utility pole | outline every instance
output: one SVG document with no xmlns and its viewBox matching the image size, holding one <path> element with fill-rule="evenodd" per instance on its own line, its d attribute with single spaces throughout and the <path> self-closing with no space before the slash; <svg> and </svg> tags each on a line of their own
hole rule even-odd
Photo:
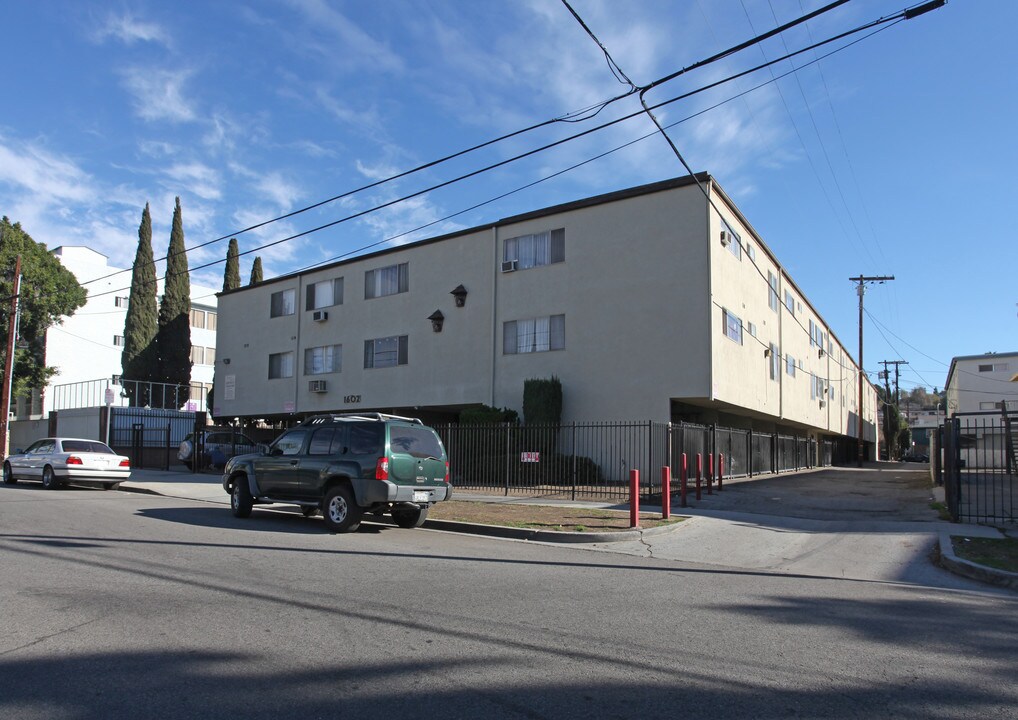
<svg viewBox="0 0 1018 720">
<path fill-rule="evenodd" d="M 882 283 L 889 280 L 895 280 L 894 276 L 860 276 L 848 279 L 857 283 L 857 293 L 859 300 L 859 343 L 858 382 L 857 431 L 857 467 L 862 467 L 864 453 L 863 442 L 863 403 L 864 391 L 863 316 L 864 309 L 863 302 L 866 283 Z"/>
<path fill-rule="evenodd" d="M 13 292 L 10 298 L 11 306 L 9 315 L 7 343 L 2 391 L 0 391 L 0 437 L 0 451 L 5 458 L 8 454 L 9 445 L 8 436 L 9 418 L 12 390 L 13 364 L 20 308 L 19 303 L 19 298 L 21 279 L 21 256 L 17 255 L 14 275 Z"/>
<path fill-rule="evenodd" d="M 893 442 L 890 436 L 890 427 L 889 410 L 891 394 L 890 394 L 888 365 L 895 365 L 895 396 L 894 405 L 900 409 L 900 401 L 899 382 L 900 374 L 899 369 L 901 364 L 908 364 L 907 361 L 900 360 L 890 361 L 885 360 L 879 362 L 884 365 L 884 369 L 880 374 L 885 382 L 885 408 L 884 412 L 885 424 L 885 441 L 888 446 L 888 460 L 892 459 Z"/>
</svg>

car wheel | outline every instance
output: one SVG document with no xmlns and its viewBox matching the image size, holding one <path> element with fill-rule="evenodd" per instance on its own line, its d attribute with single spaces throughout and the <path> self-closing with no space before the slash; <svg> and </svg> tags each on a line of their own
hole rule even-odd
<svg viewBox="0 0 1018 720">
<path fill-rule="evenodd" d="M 253 501 L 246 476 L 241 476 L 234 479 L 231 495 L 231 510 L 233 515 L 238 518 L 246 518 L 250 516 L 253 508 Z"/>
<path fill-rule="evenodd" d="M 115 490 L 119 488 L 120 484 L 119 482 L 104 482 L 102 485 L 104 490 Z"/>
<path fill-rule="evenodd" d="M 12 469 L 9 463 L 5 462 L 3 466 L 3 484 L 13 484 L 17 482 L 13 475 Z"/>
<path fill-rule="evenodd" d="M 391 516 L 394 521 L 399 527 L 408 529 L 421 527 L 427 518 L 428 512 L 428 507 L 420 507 L 416 508 L 403 506 L 394 508 L 391 512 Z"/>
<path fill-rule="evenodd" d="M 359 527 L 362 513 L 361 509 L 356 503 L 350 489 L 342 484 L 333 487 L 327 492 L 323 504 L 323 515 L 325 524 L 330 531 L 336 533 L 347 533 L 356 531 Z"/>
<path fill-rule="evenodd" d="M 313 517 L 317 515 L 320 511 L 320 507 L 311 507 L 303 506 L 301 508 L 301 512 L 304 517 Z"/>
<path fill-rule="evenodd" d="M 42 478 L 42 483 L 44 488 L 48 490 L 58 489 L 60 485 L 54 474 L 52 467 L 48 465 L 44 467 Z"/>
</svg>

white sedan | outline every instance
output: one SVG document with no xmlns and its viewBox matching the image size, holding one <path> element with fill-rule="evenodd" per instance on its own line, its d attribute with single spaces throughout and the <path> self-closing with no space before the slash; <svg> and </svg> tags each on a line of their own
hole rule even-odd
<svg viewBox="0 0 1018 720">
<path fill-rule="evenodd" d="M 128 457 L 119 455 L 104 443 L 95 440 L 70 438 L 45 438 L 35 442 L 23 452 L 8 456 L 3 465 L 3 483 L 12 484 L 20 480 L 40 480 L 46 489 L 55 489 L 66 483 L 98 485 L 108 490 L 115 488 L 130 477 L 130 461 Z"/>
</svg>

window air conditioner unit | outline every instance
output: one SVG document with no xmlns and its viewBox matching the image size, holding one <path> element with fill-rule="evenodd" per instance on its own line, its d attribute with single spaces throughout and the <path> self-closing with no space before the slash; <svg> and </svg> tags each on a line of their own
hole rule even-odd
<svg viewBox="0 0 1018 720">
<path fill-rule="evenodd" d="M 317 310 L 313 312 L 312 318 L 316 322 L 325 322 L 328 318 L 328 312 L 324 310 Z"/>
<path fill-rule="evenodd" d="M 323 393 L 327 392 L 327 381 L 323 380 L 313 380 L 309 382 L 309 391 L 315 393 Z"/>
<path fill-rule="evenodd" d="M 731 240 L 731 235 L 728 231 L 722 230 L 720 236 L 721 244 L 727 247 Z"/>
<path fill-rule="evenodd" d="M 501 272 L 505 273 L 510 272 L 517 270 L 517 260 L 508 260 L 502 262 L 501 267 Z"/>
</svg>

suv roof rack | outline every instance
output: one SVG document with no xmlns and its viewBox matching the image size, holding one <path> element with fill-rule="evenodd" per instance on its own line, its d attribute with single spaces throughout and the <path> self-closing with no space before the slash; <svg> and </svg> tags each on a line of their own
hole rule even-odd
<svg viewBox="0 0 1018 720">
<path fill-rule="evenodd" d="M 353 420 L 370 420 L 379 421 L 394 420 L 423 425 L 421 419 L 376 412 L 367 412 L 365 413 L 335 413 L 324 415 L 318 415 L 307 418 L 300 424 L 308 424 L 336 419 Z"/>
</svg>

